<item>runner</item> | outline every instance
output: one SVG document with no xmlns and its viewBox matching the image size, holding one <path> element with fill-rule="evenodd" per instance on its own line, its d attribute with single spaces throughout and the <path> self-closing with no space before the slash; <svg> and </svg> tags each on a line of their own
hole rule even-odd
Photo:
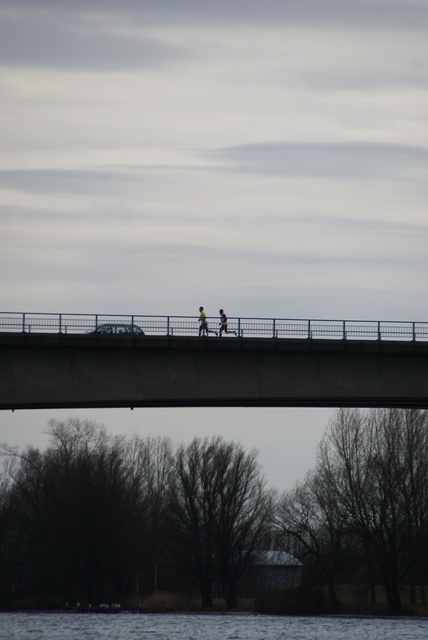
<svg viewBox="0 0 428 640">
<path fill-rule="evenodd" d="M 220 318 L 220 323 L 219 336 L 220 338 L 223 332 L 228 333 L 232 333 L 236 336 L 237 335 L 236 331 L 228 331 L 228 320 L 226 315 L 222 309 L 219 310 Z"/>
</svg>

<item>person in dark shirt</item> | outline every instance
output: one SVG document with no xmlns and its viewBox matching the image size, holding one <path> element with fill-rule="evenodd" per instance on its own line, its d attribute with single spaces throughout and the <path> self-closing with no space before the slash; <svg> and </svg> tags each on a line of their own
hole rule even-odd
<svg viewBox="0 0 428 640">
<path fill-rule="evenodd" d="M 220 319 L 220 323 L 219 336 L 221 337 L 222 333 L 233 333 L 236 337 L 237 333 L 234 331 L 228 331 L 228 320 L 226 314 L 225 314 L 223 309 L 219 309 Z"/>
</svg>

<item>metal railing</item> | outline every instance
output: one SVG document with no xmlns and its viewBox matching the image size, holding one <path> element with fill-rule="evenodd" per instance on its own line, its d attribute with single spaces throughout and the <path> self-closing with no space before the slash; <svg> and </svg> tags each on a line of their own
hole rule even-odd
<svg viewBox="0 0 428 640">
<path fill-rule="evenodd" d="M 303 319 L 246 318 L 230 317 L 228 321 L 228 337 L 240 337 L 320 339 L 428 341 L 428 322 L 379 321 Z M 0 332 L 89 334 L 102 331 L 107 325 L 114 326 L 118 333 L 134 332 L 140 329 L 147 335 L 186 336 L 199 335 L 199 319 L 194 316 L 117 315 L 109 314 L 83 314 L 25 313 L 0 312 Z M 219 328 L 219 319 L 215 317 L 208 317 L 209 336 L 215 336 Z"/>
</svg>

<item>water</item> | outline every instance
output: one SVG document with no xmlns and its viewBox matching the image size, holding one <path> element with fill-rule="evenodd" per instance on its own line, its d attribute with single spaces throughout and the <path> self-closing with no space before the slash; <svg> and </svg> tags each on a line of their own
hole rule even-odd
<svg viewBox="0 0 428 640">
<path fill-rule="evenodd" d="M 142 614 L 120 613 L 116 614 L 52 613 L 14 613 L 0 613 L 0 640 L 7 640 L 279 640 L 426 640 L 428 636 L 428 619 L 409 619 L 387 618 L 381 619 L 361 618 L 299 617 L 283 617 L 243 614 Z"/>
</svg>

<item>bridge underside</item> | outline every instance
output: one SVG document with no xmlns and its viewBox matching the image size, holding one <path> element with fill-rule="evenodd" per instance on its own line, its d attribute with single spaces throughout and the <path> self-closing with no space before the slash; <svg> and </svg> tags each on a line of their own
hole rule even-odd
<svg viewBox="0 0 428 640">
<path fill-rule="evenodd" d="M 410 342 L 260 339 L 224 337 L 220 338 L 87 335 L 5 333 L 0 335 L 0 409 L 132 407 L 228 406 L 305 407 L 387 407 L 428 408 L 428 343 Z"/>
</svg>

